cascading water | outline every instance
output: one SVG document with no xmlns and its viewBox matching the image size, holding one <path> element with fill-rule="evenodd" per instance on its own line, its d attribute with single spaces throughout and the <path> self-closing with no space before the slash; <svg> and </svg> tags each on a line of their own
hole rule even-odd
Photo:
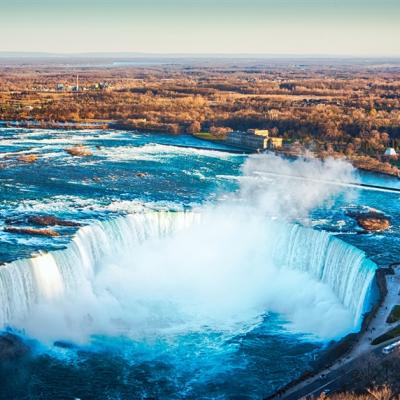
<svg viewBox="0 0 400 400">
<path fill-rule="evenodd" d="M 23 318 L 35 304 L 44 301 L 52 301 L 64 296 L 73 295 L 74 291 L 78 290 L 91 282 L 96 273 L 96 269 L 103 258 L 129 251 L 130 246 L 141 243 L 150 237 L 162 237 L 185 227 L 195 219 L 196 215 L 184 213 L 180 214 L 159 212 L 129 215 L 125 217 L 121 217 L 105 222 L 100 222 L 81 228 L 69 245 L 67 249 L 39 255 L 28 259 L 18 260 L 0 267 L 0 325 L 4 326 L 17 318 Z"/>
<path fill-rule="evenodd" d="M 324 283 L 332 289 L 342 304 L 351 311 L 354 317 L 354 326 L 358 327 L 361 321 L 363 313 L 369 308 L 369 296 L 376 268 L 376 264 L 366 257 L 364 252 L 323 231 L 304 228 L 298 225 L 286 226 L 276 224 L 276 230 L 280 233 L 276 243 L 273 247 L 276 265 L 281 265 L 290 268 L 303 271 L 309 274 L 315 279 Z"/>
<path fill-rule="evenodd" d="M 152 212 L 122 216 L 106 222 L 100 222 L 81 228 L 67 249 L 13 262 L 0 268 L 0 324 L 13 326 L 45 340 L 67 339 L 82 341 L 94 334 L 124 335 L 136 337 L 138 332 L 147 336 L 162 331 L 194 329 L 207 325 L 229 330 L 234 326 L 254 326 L 263 313 L 270 311 L 286 314 L 289 320 L 296 320 L 291 308 L 315 308 L 316 317 L 321 318 L 321 312 L 333 313 L 324 317 L 333 320 L 322 330 L 307 324 L 299 328 L 324 338 L 340 335 L 358 328 L 369 297 L 375 266 L 361 251 L 326 233 L 264 218 L 252 217 L 240 208 L 225 212 Z M 300 294 L 286 305 L 285 292 L 294 290 Z M 336 319 L 344 320 L 337 331 L 331 327 L 337 323 Z M 305 314 L 301 314 L 297 319 L 303 319 Z M 241 230 L 245 223 L 246 231 Z"/>
</svg>

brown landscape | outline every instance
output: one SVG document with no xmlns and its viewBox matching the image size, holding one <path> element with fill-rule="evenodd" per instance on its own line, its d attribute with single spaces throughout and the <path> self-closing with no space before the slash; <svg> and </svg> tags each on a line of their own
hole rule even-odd
<svg viewBox="0 0 400 400">
<path fill-rule="evenodd" d="M 385 150 L 390 146 L 397 152 L 400 142 L 400 64 L 377 62 L 342 63 L 325 61 L 321 63 L 270 62 L 258 60 L 253 62 L 177 63 L 142 66 L 75 66 L 30 64 L 0 65 L 0 120 L 23 122 L 26 126 L 75 128 L 93 126 L 144 131 L 196 134 L 205 139 L 222 140 L 231 131 L 259 128 L 268 129 L 271 136 L 283 137 L 282 151 L 291 154 L 301 154 L 308 151 L 319 157 L 347 157 L 356 167 L 395 175 L 399 174 L 397 155 L 384 156 Z"/>
</svg>

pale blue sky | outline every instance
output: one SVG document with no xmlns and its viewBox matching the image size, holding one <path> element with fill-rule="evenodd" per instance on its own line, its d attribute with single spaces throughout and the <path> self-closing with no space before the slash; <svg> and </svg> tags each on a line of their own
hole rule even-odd
<svg viewBox="0 0 400 400">
<path fill-rule="evenodd" d="M 63 53 L 74 52 L 137 52 L 160 53 L 222 53 L 291 54 L 324 55 L 400 56 L 400 0 L 96 0 L 0 0 L 0 51 L 34 51 Z"/>
</svg>

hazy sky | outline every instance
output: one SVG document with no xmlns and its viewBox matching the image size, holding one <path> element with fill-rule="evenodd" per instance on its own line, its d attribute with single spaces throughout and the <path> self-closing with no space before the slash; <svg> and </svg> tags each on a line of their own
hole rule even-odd
<svg viewBox="0 0 400 400">
<path fill-rule="evenodd" d="M 237 53 L 343 55 L 389 55 L 400 56 L 400 0 L 97 0 L 0 0 L 0 51 L 89 52 L 139 52 L 162 53 Z"/>
</svg>

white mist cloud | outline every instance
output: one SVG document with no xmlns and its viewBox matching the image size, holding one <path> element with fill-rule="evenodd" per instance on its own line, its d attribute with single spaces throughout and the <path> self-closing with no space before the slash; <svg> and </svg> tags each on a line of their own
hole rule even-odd
<svg viewBox="0 0 400 400">
<path fill-rule="evenodd" d="M 200 217 L 185 222 L 185 214 L 177 213 L 164 218 L 161 214 L 148 226 L 142 226 L 146 239 L 142 242 L 132 241 L 129 231 L 135 229 L 135 216 L 129 217 L 123 224 L 113 223 L 110 236 L 122 240 L 123 245 L 110 244 L 109 251 L 91 266 L 91 273 L 79 282 L 77 291 L 49 300 L 44 300 L 32 308 L 29 316 L 15 316 L 13 325 L 47 342 L 61 338 L 85 343 L 93 334 L 124 335 L 137 339 L 181 334 L 195 331 L 214 330 L 230 336 L 252 328 L 261 322 L 264 314 L 271 312 L 282 314 L 288 321 L 288 330 L 311 334 L 326 340 L 342 335 L 355 327 L 354 314 L 340 302 L 331 288 L 306 272 L 308 265 L 299 265 L 297 269 L 285 264 L 285 255 L 291 245 L 282 240 L 291 236 L 283 234 L 291 227 L 287 223 L 304 215 L 344 189 L 340 186 L 327 183 L 333 181 L 344 183 L 352 180 L 352 166 L 340 161 L 297 160 L 293 162 L 268 155 L 257 155 L 249 158 L 244 165 L 241 189 L 230 202 L 198 210 Z M 102 243 L 110 239 L 99 236 L 97 244 L 93 237 L 81 235 L 80 243 L 87 241 L 93 258 L 102 251 Z M 308 243 L 304 251 L 307 255 L 311 252 L 315 243 Z M 266 215 L 278 217 L 274 222 Z M 162 234 L 171 230 L 169 235 Z"/>
<path fill-rule="evenodd" d="M 293 161 L 289 161 L 277 156 L 264 154 L 250 156 L 242 168 L 244 178 L 241 185 L 241 198 L 251 203 L 257 210 L 289 220 L 299 217 L 304 217 L 310 211 L 344 190 L 345 185 L 356 180 L 354 176 L 354 168 L 347 162 L 330 158 L 325 161 L 309 158 L 305 159 L 299 158 Z"/>
</svg>

